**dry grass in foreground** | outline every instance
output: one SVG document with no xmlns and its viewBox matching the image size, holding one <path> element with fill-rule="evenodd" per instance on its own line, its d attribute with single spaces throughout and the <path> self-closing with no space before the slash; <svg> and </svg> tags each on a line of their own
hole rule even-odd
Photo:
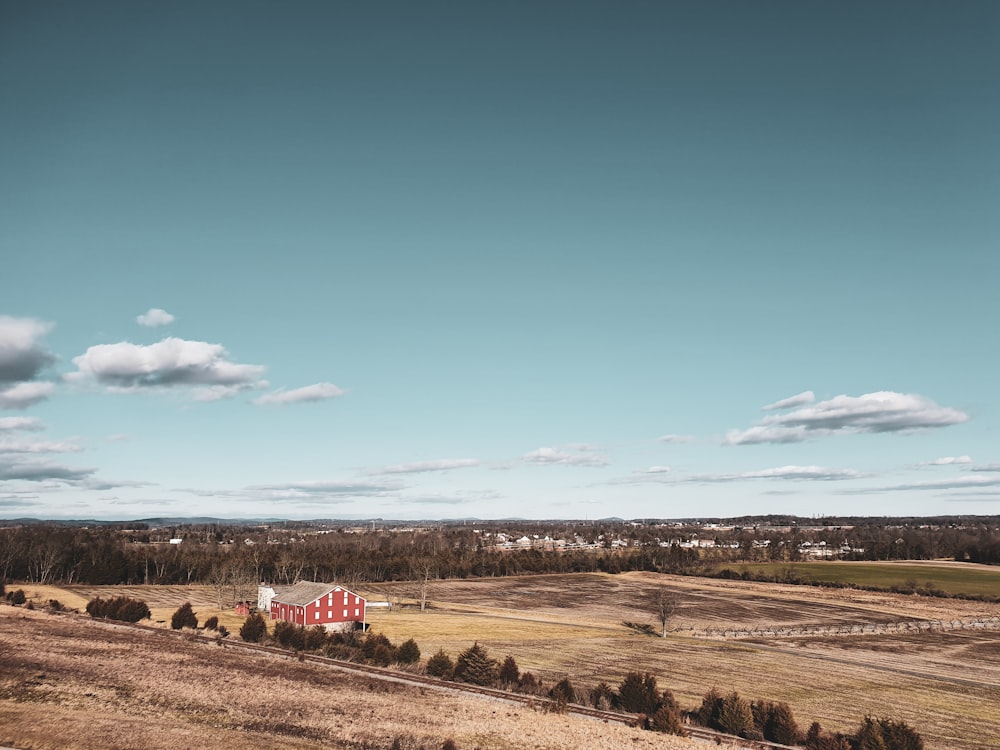
<svg viewBox="0 0 1000 750">
<path fill-rule="evenodd" d="M 453 657 L 477 640 L 499 659 L 509 654 L 549 686 L 568 675 L 576 688 L 588 690 L 603 679 L 615 686 L 628 671 L 650 671 L 688 709 L 696 707 L 709 687 L 737 691 L 745 697 L 789 702 L 802 728 L 817 719 L 828 729 L 851 733 L 867 712 L 904 720 L 923 734 L 928 750 L 981 750 L 1000 735 L 1000 630 L 954 631 L 939 633 L 821 636 L 733 642 L 691 637 L 692 628 L 896 622 L 921 619 L 969 618 L 1000 615 L 1000 604 L 864 591 L 668 576 L 649 573 L 543 575 L 488 579 L 438 581 L 431 585 L 432 610 L 421 612 L 412 607 L 370 611 L 369 622 L 397 643 L 415 637 L 425 659 L 441 647 Z M 165 621 L 184 600 L 193 602 L 200 621 L 220 612 L 211 588 L 201 586 L 72 587 L 66 590 L 27 584 L 24 591 L 39 605 L 51 597 L 72 605 L 68 597 L 127 595 L 146 600 L 155 620 Z M 678 595 L 678 607 L 667 639 L 640 635 L 621 624 L 623 620 L 656 624 L 642 602 L 662 584 Z M 413 591 L 404 583 L 365 586 L 360 592 L 374 599 L 406 599 Z M 229 609 L 219 619 L 235 633 L 243 619 Z"/>
<path fill-rule="evenodd" d="M 249 746 L 294 750 L 341 748 L 356 750 L 438 748 L 450 738 L 460 750 L 509 748 L 574 749 L 584 747 L 619 747 L 687 750 L 701 745 L 692 741 L 589 720 L 536 712 L 529 708 L 380 681 L 314 665 L 220 648 L 210 643 L 173 638 L 45 612 L 0 605 L 0 743 L 35 750 L 164 750 L 193 745 L 221 750 L 244 750 Z"/>
</svg>

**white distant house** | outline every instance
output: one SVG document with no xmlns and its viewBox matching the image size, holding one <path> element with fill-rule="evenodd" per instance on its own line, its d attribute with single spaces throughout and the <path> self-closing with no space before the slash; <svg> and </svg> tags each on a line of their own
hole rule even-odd
<svg viewBox="0 0 1000 750">
<path fill-rule="evenodd" d="M 262 584 L 258 586 L 258 591 L 257 610 L 260 612 L 270 613 L 270 609 L 271 601 L 276 593 L 275 588 L 266 584 Z"/>
</svg>

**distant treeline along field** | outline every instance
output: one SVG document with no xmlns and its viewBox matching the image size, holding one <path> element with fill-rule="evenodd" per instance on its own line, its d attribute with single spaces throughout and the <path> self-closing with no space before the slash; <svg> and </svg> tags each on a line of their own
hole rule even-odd
<svg viewBox="0 0 1000 750">
<path fill-rule="evenodd" d="M 768 518 L 733 523 L 621 522 L 487 522 L 423 525 L 384 524 L 349 526 L 326 522 L 292 522 L 263 525 L 180 525 L 152 528 L 145 524 L 82 526 L 46 523 L 25 523 L 0 528 L 0 580 L 68 584 L 211 584 L 230 591 L 237 600 L 250 595 L 258 582 L 292 583 L 303 578 L 350 583 L 502 576 L 536 573 L 651 571 L 684 574 L 714 574 L 730 563 L 790 563 L 822 557 L 852 560 L 914 560 L 946 558 L 988 564 L 1000 564 L 1000 517 L 970 519 L 851 520 L 835 525 L 808 525 L 808 521 Z"/>
</svg>

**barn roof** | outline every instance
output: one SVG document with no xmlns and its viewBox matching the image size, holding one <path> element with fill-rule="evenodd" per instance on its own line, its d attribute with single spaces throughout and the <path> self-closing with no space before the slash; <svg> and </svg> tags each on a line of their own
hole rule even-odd
<svg viewBox="0 0 1000 750">
<path fill-rule="evenodd" d="M 290 587 L 283 587 L 276 592 L 272 600 L 294 605 L 304 606 L 326 595 L 336 589 L 347 590 L 334 584 L 306 581 L 302 581 Z"/>
</svg>

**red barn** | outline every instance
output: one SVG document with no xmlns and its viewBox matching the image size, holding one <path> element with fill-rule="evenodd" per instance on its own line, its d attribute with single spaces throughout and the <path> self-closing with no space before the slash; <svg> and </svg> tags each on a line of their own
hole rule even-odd
<svg viewBox="0 0 1000 750">
<path fill-rule="evenodd" d="M 282 587 L 275 592 L 270 601 L 270 620 L 283 620 L 307 627 L 322 625 L 328 630 L 344 630 L 356 627 L 355 623 L 360 623 L 364 628 L 366 613 L 366 599 L 338 585 L 304 581 L 289 587 Z"/>
</svg>

